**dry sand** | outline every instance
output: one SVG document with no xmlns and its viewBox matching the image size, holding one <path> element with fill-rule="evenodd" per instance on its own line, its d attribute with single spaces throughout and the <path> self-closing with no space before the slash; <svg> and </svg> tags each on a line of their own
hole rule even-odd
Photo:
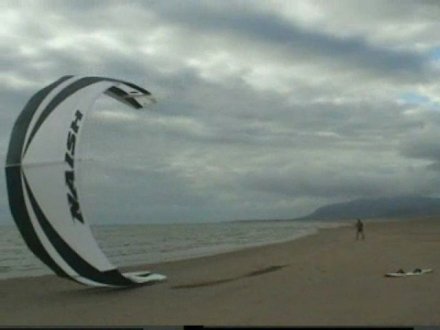
<svg viewBox="0 0 440 330">
<path fill-rule="evenodd" d="M 440 217 L 413 221 L 382 223 L 366 223 L 366 241 L 355 241 L 353 227 L 322 230 L 318 234 L 290 242 L 255 248 L 209 257 L 152 265 L 148 268 L 168 275 L 169 280 L 162 284 L 134 289 L 91 289 L 69 281 L 52 276 L 0 281 L 0 325 L 239 325 L 440 325 Z M 384 273 L 401 268 L 411 270 L 418 267 L 435 269 L 432 274 L 405 278 L 385 278 Z"/>
</svg>

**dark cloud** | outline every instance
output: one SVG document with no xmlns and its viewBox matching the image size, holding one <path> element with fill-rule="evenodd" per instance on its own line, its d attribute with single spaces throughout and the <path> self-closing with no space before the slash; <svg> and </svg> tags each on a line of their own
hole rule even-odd
<svg viewBox="0 0 440 330">
<path fill-rule="evenodd" d="M 432 139 L 433 140 L 429 139 L 425 140 L 419 140 L 408 142 L 403 148 L 403 155 L 407 157 L 414 158 L 430 160 L 435 161 L 440 161 L 440 146 L 437 138 L 436 140 Z"/>
<path fill-rule="evenodd" d="M 401 155 L 407 158 L 423 161 L 427 164 L 425 169 L 438 172 L 440 168 L 440 146 L 439 142 L 440 136 L 439 132 L 440 126 L 439 120 L 440 116 L 437 112 L 430 112 L 430 119 L 429 123 L 418 131 L 414 132 L 403 139 L 400 144 L 400 151 Z"/>
<path fill-rule="evenodd" d="M 370 44 L 367 40 L 361 37 L 339 37 L 325 33 L 308 30 L 271 13 L 254 9 L 249 6 L 239 6 L 232 4 L 221 6 L 216 6 L 209 2 L 205 5 L 195 2 L 166 2 L 168 3 L 149 7 L 154 9 L 162 18 L 171 24 L 186 26 L 197 34 L 201 31 L 212 33 L 213 39 L 218 34 L 227 34 L 230 39 L 246 39 L 246 44 L 237 44 L 236 47 L 245 47 L 252 41 L 265 45 L 269 48 L 276 48 L 282 52 L 284 57 L 290 57 L 295 60 L 318 58 L 329 66 L 336 65 L 338 70 L 361 70 L 373 74 L 385 77 L 393 76 L 397 79 L 403 79 L 411 81 L 425 79 L 429 74 L 429 66 L 426 61 L 426 55 L 411 51 L 399 51 Z"/>
</svg>

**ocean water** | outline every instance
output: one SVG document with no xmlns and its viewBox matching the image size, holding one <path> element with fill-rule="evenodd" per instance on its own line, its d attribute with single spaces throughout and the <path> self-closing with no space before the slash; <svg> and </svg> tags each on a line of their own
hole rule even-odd
<svg viewBox="0 0 440 330">
<path fill-rule="evenodd" d="M 266 222 L 237 222 L 202 224 L 164 224 L 93 226 L 92 230 L 100 246 L 111 261 L 118 266 L 128 266 L 186 259 L 196 257 L 211 255 L 237 250 L 248 247 L 264 245 L 291 240 L 316 233 L 318 229 L 342 226 L 345 223 L 325 222 Z M 29 251 L 22 238 L 15 226 L 0 226 L 0 279 L 46 275 L 54 273 Z"/>
</svg>

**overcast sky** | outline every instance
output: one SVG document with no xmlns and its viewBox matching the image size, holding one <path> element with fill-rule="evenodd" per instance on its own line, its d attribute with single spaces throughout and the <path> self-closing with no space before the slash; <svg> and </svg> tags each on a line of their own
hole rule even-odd
<svg viewBox="0 0 440 330">
<path fill-rule="evenodd" d="M 440 196 L 440 3 L 436 1 L 66 1 L 0 1 L 0 162 L 4 164 L 11 129 L 16 118 L 29 98 L 39 89 L 66 74 L 107 76 L 134 82 L 151 91 L 159 101 L 151 110 L 141 113 L 102 99 L 84 127 L 81 149 L 87 160 L 82 164 L 80 197 L 85 211 L 93 223 L 215 221 L 239 219 L 290 218 L 304 215 L 324 204 L 361 198 L 415 194 Z M 3 171 L 0 177 L 0 213 L 3 223 L 12 223 L 8 209 Z"/>
</svg>

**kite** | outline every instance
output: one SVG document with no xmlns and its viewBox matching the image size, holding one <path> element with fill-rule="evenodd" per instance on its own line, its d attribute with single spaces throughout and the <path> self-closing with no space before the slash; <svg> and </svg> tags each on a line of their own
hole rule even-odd
<svg viewBox="0 0 440 330">
<path fill-rule="evenodd" d="M 122 273 L 109 261 L 98 245 L 81 207 L 81 193 L 77 183 L 79 161 L 77 157 L 82 127 L 96 100 L 103 94 L 107 95 L 134 109 L 143 109 L 155 101 L 151 93 L 135 84 L 120 80 L 102 77 L 90 77 L 64 76 L 33 95 L 24 108 L 17 119 L 12 130 L 5 167 L 9 205 L 15 222 L 24 240 L 31 251 L 59 276 L 68 278 L 89 286 L 129 287 L 155 283 L 167 279 L 164 275 L 144 271 Z"/>
</svg>

